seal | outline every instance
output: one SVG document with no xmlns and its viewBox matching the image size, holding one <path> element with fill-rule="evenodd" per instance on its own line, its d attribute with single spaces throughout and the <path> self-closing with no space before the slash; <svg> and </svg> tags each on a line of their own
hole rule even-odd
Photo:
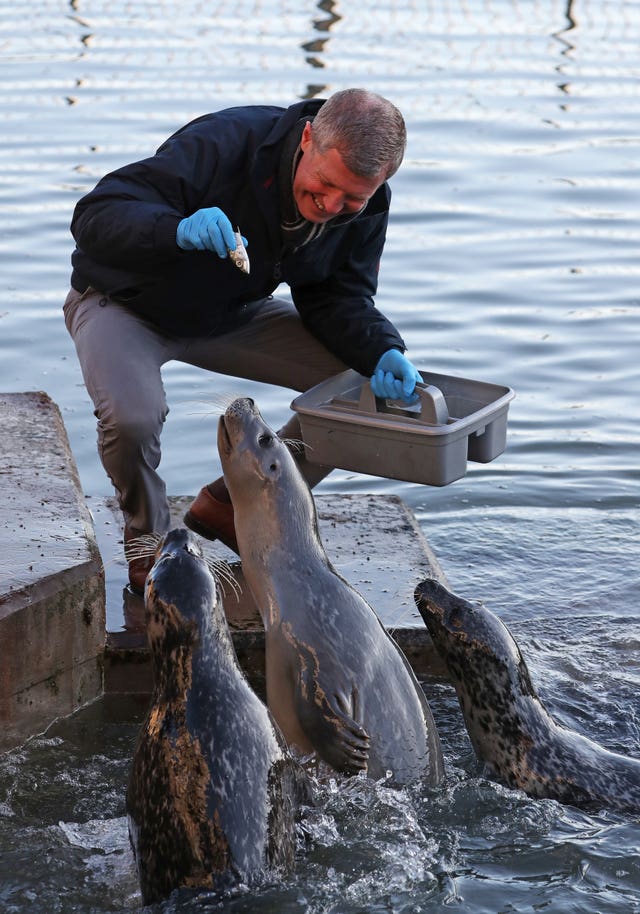
<svg viewBox="0 0 640 914">
<path fill-rule="evenodd" d="M 145 585 L 145 611 L 154 678 L 152 700 L 137 741 L 126 796 L 129 833 L 145 905 L 162 900 L 179 888 L 201 888 L 221 892 L 240 882 L 252 884 L 269 867 L 287 868 L 293 861 L 296 846 L 295 825 L 301 804 L 310 802 L 311 794 L 305 773 L 290 756 L 284 740 L 267 709 L 252 690 L 239 667 L 214 578 L 191 532 L 178 528 L 168 533 L 158 545 L 155 562 Z"/>
<path fill-rule="evenodd" d="M 579 807 L 611 807 L 636 813 L 640 811 L 640 761 L 610 751 L 575 731 L 560 726 L 553 720 L 535 691 L 527 666 L 517 643 L 501 620 L 481 604 L 475 605 L 451 593 L 439 582 L 429 579 L 418 585 L 415 591 L 416 603 L 438 651 L 444 659 L 458 696 L 466 726 L 476 755 L 487 767 L 488 773 L 511 788 L 519 788 L 532 797 L 548 798 Z"/>
<path fill-rule="evenodd" d="M 331 565 L 319 536 L 315 501 L 288 447 L 266 424 L 252 399 L 238 398 L 227 408 L 218 425 L 218 447 L 226 484 L 233 503 L 236 535 L 244 574 L 265 626 L 267 702 L 288 743 L 304 753 L 316 752 L 318 757 L 336 770 L 350 775 L 365 770 L 372 779 L 390 776 L 399 785 L 422 777 L 434 785 L 443 778 L 443 760 L 439 738 L 427 700 L 404 655 L 380 622 L 372 607 Z"/>
</svg>

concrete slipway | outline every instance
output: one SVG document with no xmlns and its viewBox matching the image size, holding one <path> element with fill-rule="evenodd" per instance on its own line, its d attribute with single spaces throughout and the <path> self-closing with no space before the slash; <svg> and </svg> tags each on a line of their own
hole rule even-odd
<svg viewBox="0 0 640 914">
<path fill-rule="evenodd" d="M 85 498 L 59 409 L 45 392 L 0 394 L 0 752 L 45 729 L 54 720 L 109 692 L 143 693 L 150 691 L 151 673 L 144 629 L 144 603 L 126 589 L 127 571 L 123 555 L 121 517 L 113 498 Z M 323 541 L 334 566 L 371 602 L 386 627 L 394 634 L 418 674 L 441 672 L 425 629 L 412 601 L 415 584 L 426 576 L 445 577 L 408 507 L 397 496 L 321 495 L 316 498 Z M 259 617 L 245 586 L 238 558 L 219 543 L 204 544 L 210 555 L 230 561 L 240 588 L 240 598 L 227 586 L 223 600 L 241 665 L 257 692 L 263 691 L 264 641 Z M 172 517 L 178 526 L 192 495 L 171 498 Z"/>
</svg>

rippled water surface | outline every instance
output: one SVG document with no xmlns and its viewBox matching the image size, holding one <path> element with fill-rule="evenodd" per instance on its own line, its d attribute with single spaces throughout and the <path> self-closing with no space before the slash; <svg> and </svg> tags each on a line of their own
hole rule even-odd
<svg viewBox="0 0 640 914">
<path fill-rule="evenodd" d="M 640 754 L 638 562 L 640 374 L 639 370 L 640 3 L 603 0 L 419 0 L 178 2 L 133 0 L 33 0 L 28 5 L 0 0 L 0 391 L 45 389 L 61 407 L 86 494 L 112 494 L 95 453 L 94 418 L 60 314 L 68 283 L 71 242 L 68 226 L 75 201 L 108 170 L 147 154 L 190 117 L 231 104 L 283 103 L 359 84 L 391 97 L 407 115 L 408 158 L 392 182 L 394 200 L 377 302 L 402 330 L 414 361 L 422 368 L 513 386 L 506 454 L 441 490 L 335 471 L 322 490 L 394 492 L 414 509 L 455 590 L 483 599 L 515 628 L 541 691 L 558 719 L 627 754 Z M 308 841 L 291 880 L 224 903 L 227 911 L 299 912 L 559 911 L 586 914 L 640 912 L 640 827 L 637 820 L 606 813 L 591 815 L 508 792 L 479 777 L 449 686 L 426 683 L 445 745 L 449 779 L 443 791 L 402 791 L 359 783 L 345 791 L 325 787 L 320 810 L 307 824 Z M 108 702 L 0 761 L 0 907 L 9 911 L 118 911 L 140 907 L 126 843 L 122 790 L 141 709 L 113 708 Z M 290 392 L 235 382 L 172 363 L 164 375 L 172 410 L 164 435 L 163 471 L 172 494 L 192 493 L 219 471 L 210 403 L 219 393 L 252 393 L 270 422 L 281 425 L 291 399 Z M 203 899 L 183 910 L 220 910 L 214 901 Z"/>
</svg>

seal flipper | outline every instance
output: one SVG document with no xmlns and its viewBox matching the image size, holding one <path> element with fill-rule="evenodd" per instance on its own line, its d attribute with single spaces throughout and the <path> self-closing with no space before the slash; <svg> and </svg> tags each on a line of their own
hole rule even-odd
<svg viewBox="0 0 640 914">
<path fill-rule="evenodd" d="M 359 714 L 358 690 L 353 686 L 351 703 L 353 710 L 353 717 L 350 711 L 348 701 L 333 688 L 324 689 L 318 676 L 307 667 L 303 672 L 294 692 L 294 700 L 301 727 L 320 758 L 340 773 L 351 775 L 367 771 L 368 765 L 370 741 L 369 735 L 356 718 Z"/>
</svg>

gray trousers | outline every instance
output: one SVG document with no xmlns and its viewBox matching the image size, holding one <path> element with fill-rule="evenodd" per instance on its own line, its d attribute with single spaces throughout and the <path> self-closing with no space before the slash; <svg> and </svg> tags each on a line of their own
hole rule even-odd
<svg viewBox="0 0 640 914">
<path fill-rule="evenodd" d="M 165 363 L 175 360 L 230 376 L 240 377 L 302 391 L 345 369 L 345 365 L 305 329 L 295 308 L 287 301 L 270 298 L 250 306 L 254 316 L 243 326 L 221 336 L 206 338 L 174 338 L 166 336 L 116 302 L 90 288 L 82 294 L 72 289 L 64 304 L 65 323 L 76 347 L 86 387 L 94 405 L 97 422 L 99 457 L 114 487 L 127 526 L 134 532 L 167 532 L 170 522 L 165 484 L 157 472 L 161 457 L 160 438 L 168 407 L 160 370 Z M 331 468 L 315 467 L 302 457 L 297 460 L 311 486 L 324 477 Z M 300 438 L 298 418 L 294 415 L 279 432 L 287 438 Z"/>
</svg>

